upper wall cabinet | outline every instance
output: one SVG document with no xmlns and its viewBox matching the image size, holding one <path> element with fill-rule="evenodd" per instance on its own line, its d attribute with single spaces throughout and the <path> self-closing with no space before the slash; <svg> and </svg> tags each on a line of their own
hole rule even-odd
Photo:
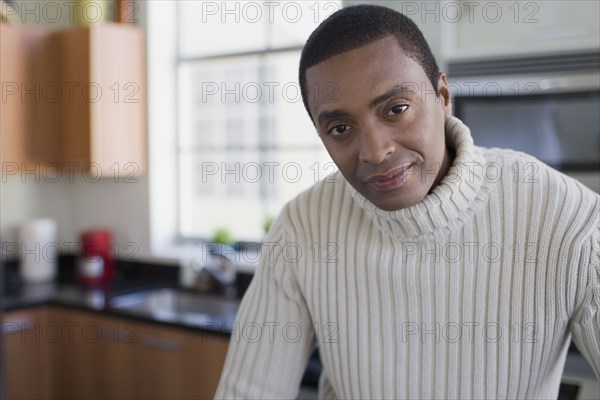
<svg viewBox="0 0 600 400">
<path fill-rule="evenodd" d="M 129 25 L 106 23 L 77 28 L 58 34 L 60 80 L 64 86 L 70 88 L 69 96 L 62 96 L 60 110 L 60 128 L 62 135 L 63 162 L 96 170 L 91 172 L 107 177 L 144 174 L 146 167 L 146 103 L 145 42 L 143 33 L 137 28 Z"/>
<path fill-rule="evenodd" d="M 591 49 L 597 49 L 600 45 L 600 28 L 598 22 L 600 11 L 600 2 L 586 0 L 564 1 L 529 1 L 525 0 L 501 1 L 477 1 L 453 0 L 437 2 L 437 11 L 442 22 L 442 40 L 443 56 L 446 61 L 508 55 L 527 55 Z M 430 3 L 429 9 L 435 9 Z"/>
<path fill-rule="evenodd" d="M 60 160 L 60 145 L 57 139 L 57 102 L 49 87 L 55 80 L 55 65 L 51 62 L 56 58 L 52 34 L 46 30 L 7 24 L 0 24 L 0 79 L 1 85 L 0 118 L 1 157 L 3 174 L 14 174 L 21 170 L 33 171 L 41 168 L 41 163 Z"/>
<path fill-rule="evenodd" d="M 89 170 L 90 174 L 100 177 L 124 177 L 144 174 L 146 170 L 147 143 L 146 110 L 146 70 L 144 33 L 138 28 L 126 24 L 103 23 L 56 33 L 41 29 L 4 24 L 0 24 L 0 73 L 2 92 L 0 115 L 3 173 L 10 174 L 19 169 L 45 168 L 49 163 L 71 170 Z"/>
</svg>

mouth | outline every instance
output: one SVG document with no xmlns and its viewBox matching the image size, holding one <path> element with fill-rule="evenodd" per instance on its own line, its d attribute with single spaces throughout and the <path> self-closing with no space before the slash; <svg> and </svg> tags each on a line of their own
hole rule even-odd
<svg viewBox="0 0 600 400">
<path fill-rule="evenodd" d="M 373 175 L 366 180 L 367 184 L 378 191 L 384 192 L 396 189 L 403 185 L 407 180 L 409 176 L 414 171 L 414 164 L 408 164 L 383 174 Z"/>
</svg>

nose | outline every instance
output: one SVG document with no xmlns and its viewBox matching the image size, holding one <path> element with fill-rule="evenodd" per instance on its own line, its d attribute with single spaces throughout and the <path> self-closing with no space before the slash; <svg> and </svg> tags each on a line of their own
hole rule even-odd
<svg viewBox="0 0 600 400">
<path fill-rule="evenodd" d="M 396 146 L 392 138 L 392 133 L 385 127 L 379 126 L 372 124 L 361 129 L 359 146 L 359 161 L 371 164 L 379 164 L 386 160 L 396 150 Z"/>
</svg>

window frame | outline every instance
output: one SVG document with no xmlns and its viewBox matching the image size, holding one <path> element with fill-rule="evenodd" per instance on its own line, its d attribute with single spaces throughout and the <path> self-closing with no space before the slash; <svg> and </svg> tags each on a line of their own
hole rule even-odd
<svg viewBox="0 0 600 400">
<path fill-rule="evenodd" d="M 180 125 L 179 117 L 180 103 L 180 81 L 179 70 L 181 63 L 203 61 L 248 56 L 264 56 L 301 51 L 305 43 L 291 46 L 269 47 L 257 50 L 208 55 L 195 57 L 185 57 L 180 54 L 179 37 L 181 28 L 179 21 L 180 5 L 169 0 L 157 0 L 143 4 L 144 16 L 142 23 L 147 30 L 148 90 L 148 142 L 149 162 L 153 167 L 148 170 L 149 179 L 150 249 L 153 258 L 165 260 L 187 262 L 197 254 L 199 246 L 210 243 L 210 239 L 203 237 L 190 237 L 182 235 L 180 223 L 180 190 L 181 180 L 179 155 Z M 242 249 L 246 246 L 253 248 L 261 242 L 252 241 L 248 242 L 240 241 L 236 246 Z M 254 266 L 241 264 L 240 268 L 248 267 L 251 271 Z M 319 173 L 320 180 L 324 177 Z"/>
</svg>

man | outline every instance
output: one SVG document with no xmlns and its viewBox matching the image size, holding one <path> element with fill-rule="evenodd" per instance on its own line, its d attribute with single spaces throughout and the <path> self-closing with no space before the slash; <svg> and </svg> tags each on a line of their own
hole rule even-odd
<svg viewBox="0 0 600 400">
<path fill-rule="evenodd" d="M 342 9 L 323 22 L 307 41 L 300 63 L 300 81 L 306 108 L 339 171 L 298 196 L 286 206 L 266 237 L 259 269 L 243 301 L 216 398 L 294 398 L 315 339 L 324 368 L 319 387 L 321 398 L 556 398 L 570 337 L 600 375 L 600 267 L 599 196 L 575 181 L 520 152 L 474 147 L 468 127 L 451 115 L 451 103 L 445 75 L 441 73 L 419 29 L 404 15 L 383 7 L 363 5 Z M 524 179 L 533 164 L 537 173 L 534 180 Z"/>
</svg>

